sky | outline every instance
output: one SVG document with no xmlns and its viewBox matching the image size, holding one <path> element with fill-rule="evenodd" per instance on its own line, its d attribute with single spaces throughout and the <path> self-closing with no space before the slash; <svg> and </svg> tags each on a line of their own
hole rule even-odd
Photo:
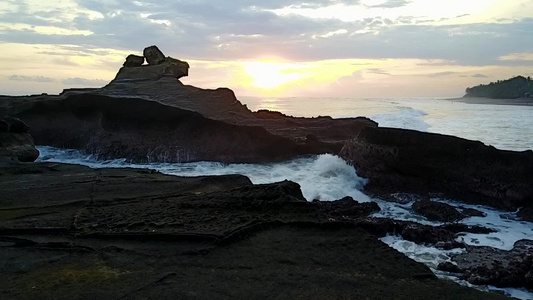
<svg viewBox="0 0 533 300">
<path fill-rule="evenodd" d="M 230 87 L 238 96 L 275 97 L 461 97 L 466 87 L 519 75 L 533 76 L 533 0 L 306 0 L 234 0 L 230 1 L 200 0 L 136 0 L 1 0 L 0 8 L 0 94 L 20 95 L 61 92 L 64 88 L 81 87 L 100 87 L 112 80 L 128 54 L 142 55 L 142 49 L 155 44 L 168 56 L 187 61 L 190 65 L 189 76 L 180 79 L 183 83 L 205 88 Z"/>
</svg>

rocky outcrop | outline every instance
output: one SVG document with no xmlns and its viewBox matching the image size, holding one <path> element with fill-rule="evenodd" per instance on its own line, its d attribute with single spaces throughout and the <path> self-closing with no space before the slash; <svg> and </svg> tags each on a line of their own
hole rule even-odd
<svg viewBox="0 0 533 300">
<path fill-rule="evenodd" d="M 165 60 L 165 56 L 157 46 L 153 45 L 153 46 L 146 47 L 143 51 L 143 55 L 146 59 L 147 63 L 150 65 L 155 65 L 162 64 Z"/>
<path fill-rule="evenodd" d="M 521 240 L 516 242 L 512 250 L 508 251 L 496 249 L 489 247 L 468 247 L 466 252 L 458 254 L 452 256 L 453 263 L 439 265 L 439 269 L 444 271 L 456 273 L 461 273 L 460 277 L 465 280 L 473 284 L 482 285 L 491 285 L 503 288 L 510 287 L 523 287 L 533 290 L 533 242 L 530 240 Z"/>
<path fill-rule="evenodd" d="M 517 152 L 499 150 L 476 141 L 472 141 L 451 136 L 399 129 L 365 127 L 354 139 L 346 143 L 340 155 L 356 167 L 359 175 L 369 179 L 369 183 L 364 187 L 367 192 L 385 196 L 395 193 L 402 192 L 426 195 L 430 192 L 441 192 L 443 197 L 451 197 L 472 203 L 490 205 L 501 209 L 514 210 L 523 206 L 527 207 L 533 205 L 533 151 Z"/>
<path fill-rule="evenodd" d="M 429 220 L 444 222 L 454 222 L 465 218 L 465 216 L 452 206 L 447 204 L 428 200 L 424 200 L 415 202 L 412 206 L 413 211 L 425 217 Z"/>
<path fill-rule="evenodd" d="M 39 152 L 35 147 L 33 139 L 29 132 L 29 127 L 19 119 L 6 116 L 0 116 L 0 157 L 5 157 L 23 162 L 33 162 L 38 158 Z"/>
<path fill-rule="evenodd" d="M 221 88 L 213 90 L 184 85 L 177 78 L 187 73 L 188 64 L 163 55 L 156 47 L 148 47 L 144 53 L 149 64 L 136 67 L 142 61 L 140 56 L 130 55 L 114 80 L 104 87 L 97 89 L 70 89 L 57 96 L 9 97 L 0 97 L 0 113 L 7 113 L 18 116 L 36 128 L 34 134 L 38 144 L 76 148 L 98 155 L 102 158 L 126 158 L 136 161 L 190 161 L 202 159 L 229 162 L 262 162 L 293 158 L 303 154 L 339 153 L 346 140 L 350 139 L 366 126 L 378 126 L 374 121 L 364 118 L 333 119 L 329 117 L 307 118 L 298 118 L 267 111 L 254 113 L 239 101 L 231 89 Z M 108 130 L 109 126 L 95 125 L 100 122 L 96 113 L 89 113 L 93 118 L 79 118 L 83 113 L 77 112 L 72 115 L 72 107 L 78 105 L 76 112 L 96 101 L 106 109 L 121 112 L 112 114 L 104 113 L 106 124 L 127 122 L 133 126 L 118 125 L 118 129 Z M 157 114 L 149 111 L 153 106 L 158 111 L 169 110 L 170 114 L 180 111 L 186 115 L 199 113 L 208 124 L 221 124 L 211 121 L 221 121 L 225 123 L 211 131 L 211 125 L 199 126 L 201 117 L 196 115 L 195 122 L 188 125 L 180 119 L 157 121 Z M 140 121 L 148 119 L 163 126 L 141 126 Z M 60 119 L 74 127 L 65 128 L 55 119 Z M 87 100 L 89 104 L 73 104 L 74 99 Z M 139 110 L 136 106 L 147 109 L 146 113 Z M 75 131 L 76 126 L 80 126 L 80 134 Z M 61 108 L 62 103 L 68 103 L 66 108 Z M 285 141 L 276 146 L 274 141 Z M 111 120 L 117 115 L 121 120 Z M 128 116 L 126 121 L 120 116 Z M 214 150 L 208 145 L 216 145 Z M 190 131 L 187 126 L 196 128 Z M 201 138 L 193 140 L 194 135 Z M 279 154 L 272 155 L 272 151 Z"/>
<path fill-rule="evenodd" d="M 127 68 L 134 67 L 139 67 L 143 64 L 145 59 L 144 58 L 143 56 L 133 55 L 135 54 L 130 54 L 127 58 L 126 56 L 126 61 L 124 62 L 123 67 L 129 67 Z"/>
<path fill-rule="evenodd" d="M 165 57 L 163 53 L 155 46 L 151 46 L 144 49 L 143 53 L 143 57 L 131 54 L 127 57 L 124 64 L 115 77 L 114 81 L 130 81 L 153 80 L 158 80 L 164 77 L 176 79 L 187 76 L 189 67 L 188 63 L 180 60 L 169 57 Z M 145 58 L 148 64 L 149 65 L 142 65 Z"/>
<path fill-rule="evenodd" d="M 506 299 L 501 295 L 485 293 L 447 281 L 438 280 L 427 267 L 410 259 L 379 241 L 374 236 L 350 223 L 329 220 L 335 213 L 355 212 L 357 204 L 349 198 L 325 206 L 304 201 L 297 184 L 290 182 L 254 185 L 245 177 L 240 175 L 197 177 L 168 176 L 149 170 L 123 169 L 92 169 L 80 166 L 46 163 L 25 164 L 0 161 L 0 175 L 10 179 L 0 181 L 0 281 L 10 283 L 2 287 L 0 297 L 7 299 L 170 299 L 180 295 L 186 298 L 217 299 L 295 298 L 318 299 L 332 298 L 381 299 Z"/>
<path fill-rule="evenodd" d="M 321 153 L 323 149 L 314 145 L 299 144 L 285 137 L 277 136 L 258 126 L 239 126 L 206 118 L 199 113 L 168 106 L 152 101 L 135 98 L 115 98 L 90 94 L 71 95 L 65 99 L 38 102 L 18 115 L 34 128 L 33 135 L 37 144 L 78 149 L 95 155 L 102 159 L 123 158 L 137 162 L 183 162 L 200 161 L 239 162 L 270 162 L 290 159 L 300 155 Z"/>
</svg>

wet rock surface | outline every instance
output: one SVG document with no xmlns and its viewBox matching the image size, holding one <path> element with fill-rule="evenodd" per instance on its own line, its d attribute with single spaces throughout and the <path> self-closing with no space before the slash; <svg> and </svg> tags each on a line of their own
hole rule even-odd
<svg viewBox="0 0 533 300">
<path fill-rule="evenodd" d="M 461 278 L 474 284 L 483 285 L 491 285 L 499 287 L 524 287 L 533 290 L 533 241 L 529 240 L 522 240 L 515 243 L 514 248 L 509 251 L 501 250 L 488 247 L 467 247 L 468 252 L 454 256 L 453 260 L 457 267 L 456 272 L 462 273 Z"/>
<path fill-rule="evenodd" d="M 185 178 L 165 175 L 149 170 L 127 169 L 92 169 L 80 166 L 46 163 L 23 164 L 12 161 L 1 160 L 0 189 L 3 193 L 0 204 L 0 279 L 4 283 L 0 296 L 9 299 L 99 299 L 194 298 L 202 299 L 297 298 L 317 299 L 332 298 L 408 299 L 505 299 L 502 295 L 484 293 L 446 281 L 437 280 L 428 268 L 407 258 L 352 222 L 332 220 L 332 216 L 353 216 L 352 221 L 376 209 L 371 203 L 360 204 L 348 198 L 328 203 L 305 201 L 297 184 L 288 181 L 264 185 L 252 185 L 248 178 L 238 175 Z"/>
<path fill-rule="evenodd" d="M 413 211 L 425 217 L 430 220 L 434 221 L 447 222 L 453 222 L 465 218 L 465 216 L 452 206 L 447 204 L 428 200 L 414 202 L 412 206 Z"/>
</svg>

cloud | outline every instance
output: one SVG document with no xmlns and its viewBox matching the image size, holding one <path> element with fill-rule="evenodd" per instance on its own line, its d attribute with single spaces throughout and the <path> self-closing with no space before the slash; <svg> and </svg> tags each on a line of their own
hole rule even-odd
<svg viewBox="0 0 533 300">
<path fill-rule="evenodd" d="M 68 78 L 61 81 L 61 83 L 62 83 L 66 85 L 87 86 L 94 86 L 99 87 L 104 85 L 108 83 L 108 81 L 100 79 L 89 79 L 77 77 L 73 78 Z"/>
<path fill-rule="evenodd" d="M 474 74 L 476 75 L 472 75 L 472 77 L 477 78 L 488 78 L 489 76 L 482 74 Z"/>
<path fill-rule="evenodd" d="M 430 78 L 443 77 L 457 74 L 457 72 L 447 71 L 443 72 L 439 72 L 425 75 L 421 75 L 423 76 L 432 77 Z"/>
<path fill-rule="evenodd" d="M 499 57 L 499 60 L 504 61 L 533 61 L 533 53 L 528 53 L 513 53 Z"/>
<path fill-rule="evenodd" d="M 365 70 L 369 73 L 383 75 L 391 75 L 390 73 L 380 68 L 369 68 Z"/>
<path fill-rule="evenodd" d="M 43 82 L 47 83 L 57 81 L 53 78 L 41 76 L 32 76 L 16 75 L 12 75 L 8 77 L 9 80 L 18 81 L 26 81 L 39 82 Z"/>
<path fill-rule="evenodd" d="M 33 30 L 23 30 L 8 27 L 0 31 L 0 41 L 18 43 L 78 45 L 57 55 L 101 55 L 90 51 L 106 48 L 141 52 L 144 47 L 153 44 L 158 45 L 166 55 L 187 59 L 234 60 L 252 60 L 267 55 L 295 61 L 308 61 L 329 59 L 368 58 L 372 59 L 401 58 L 440 59 L 470 65 L 484 65 L 489 64 L 512 65 L 515 61 L 497 59 L 512 53 L 526 53 L 531 50 L 533 23 L 532 19 L 525 19 L 504 24 L 486 23 L 436 26 L 430 23 L 416 24 L 422 19 L 412 16 L 404 16 L 394 19 L 376 16 L 346 23 L 338 19 L 312 18 L 299 15 L 277 15 L 271 10 L 287 7 L 329 7 L 333 5 L 357 5 L 359 1 L 310 0 L 306 1 L 290 0 L 257 1 L 251 0 L 237 0 L 227 3 L 214 3 L 210 1 L 181 1 L 177 2 L 149 0 L 132 2 L 124 0 L 109 1 L 99 0 L 77 0 L 70 14 L 63 9 L 53 7 L 46 11 L 29 11 L 28 6 L 22 0 L 18 10 L 5 12 L 2 16 L 2 22 L 14 22 L 37 26 L 48 26 L 93 33 L 89 35 L 42 34 Z M 395 8 L 406 5 L 410 1 L 400 0 L 390 0 L 377 6 Z"/>
<path fill-rule="evenodd" d="M 389 0 L 384 3 L 376 5 L 370 5 L 365 7 L 372 8 L 396 8 L 405 6 L 411 3 L 413 1 L 403 0 Z"/>
</svg>

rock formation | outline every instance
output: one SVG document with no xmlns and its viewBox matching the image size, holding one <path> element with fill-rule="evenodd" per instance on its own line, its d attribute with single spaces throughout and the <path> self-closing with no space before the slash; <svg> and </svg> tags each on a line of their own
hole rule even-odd
<svg viewBox="0 0 533 300">
<path fill-rule="evenodd" d="M 464 215 L 455 208 L 453 206 L 443 203 L 427 200 L 417 201 L 412 205 L 412 210 L 430 220 L 444 222 L 454 222 L 462 219 L 467 216 Z"/>
<path fill-rule="evenodd" d="M 271 119 L 272 112 L 265 111 L 254 113 L 237 100 L 232 90 L 225 88 L 207 90 L 184 85 L 176 79 L 187 73 L 188 63 L 169 57 L 165 57 L 156 46 L 145 48 L 144 54 L 148 64 L 136 67 L 141 61 L 140 56 L 130 55 L 114 80 L 103 88 L 90 90 L 84 89 L 67 90 L 59 96 L 17 97 L 7 97 L 0 102 L 0 113 L 10 113 L 21 118 L 34 129 L 33 135 L 38 144 L 79 149 L 102 158 L 126 158 L 132 161 L 149 161 L 182 162 L 204 160 L 230 162 L 260 162 L 277 161 L 307 154 L 338 153 L 346 140 L 350 139 L 366 126 L 378 126 L 374 121 L 364 118 L 333 119 L 329 117 L 309 118 L 297 118 L 279 114 Z"/>
<path fill-rule="evenodd" d="M 29 127 L 19 119 L 6 116 L 0 116 L 0 157 L 5 157 L 23 162 L 33 162 L 38 158 L 39 152 L 35 147 L 33 139 L 29 132 Z"/>
<path fill-rule="evenodd" d="M 169 57 L 165 57 L 163 53 L 155 46 L 151 46 L 144 49 L 143 53 L 143 57 L 131 54 L 127 57 L 123 66 L 119 71 L 114 80 L 115 81 L 129 81 L 152 80 L 157 80 L 166 77 L 178 79 L 184 76 L 188 76 L 189 63 Z M 145 58 L 148 64 L 149 65 L 142 65 Z"/>
<path fill-rule="evenodd" d="M 123 67 L 139 67 L 143 64 L 145 59 L 144 58 L 143 56 L 133 55 L 135 54 L 130 54 L 126 59 L 126 60 L 123 65 Z"/>
<path fill-rule="evenodd" d="M 355 138 L 347 143 L 341 152 L 341 156 L 355 166 L 359 175 L 369 179 L 369 183 L 364 187 L 367 192 L 385 196 L 395 193 L 402 192 L 426 195 L 436 192 L 443 193 L 443 197 L 450 197 L 472 203 L 488 205 L 502 209 L 510 210 L 533 205 L 533 151 L 516 152 L 498 150 L 477 141 L 472 141 L 455 137 L 409 130 L 389 128 L 365 127 Z"/>
<path fill-rule="evenodd" d="M 148 65 L 156 65 L 161 64 L 165 61 L 165 57 L 164 55 L 157 46 L 153 45 L 153 46 L 146 47 L 143 51 L 143 55 L 146 59 Z"/>
</svg>

